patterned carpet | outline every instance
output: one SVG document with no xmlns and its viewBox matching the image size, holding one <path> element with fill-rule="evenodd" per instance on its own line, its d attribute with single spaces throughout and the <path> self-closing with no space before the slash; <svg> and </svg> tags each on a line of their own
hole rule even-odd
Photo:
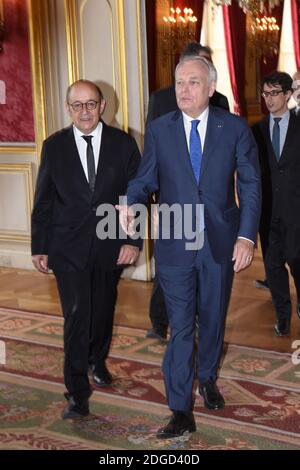
<svg viewBox="0 0 300 470">
<path fill-rule="evenodd" d="M 300 449 L 300 367 L 293 364 L 290 355 L 229 344 L 225 349 L 218 384 L 227 401 L 224 410 L 210 411 L 204 408 L 202 399 L 196 395 L 195 412 L 198 430 L 194 434 L 171 440 L 156 440 L 156 430 L 168 421 L 169 412 L 165 404 L 164 390 L 160 365 L 165 346 L 155 340 L 145 338 L 145 331 L 122 327 L 115 327 L 113 344 L 108 366 L 114 377 L 112 386 L 103 391 L 95 390 L 91 399 L 91 416 L 78 421 L 63 421 L 60 417 L 64 407 L 62 369 L 63 362 L 62 339 L 62 319 L 51 315 L 0 308 L 0 337 L 6 350 L 6 364 L 0 366 L 0 449 L 127 449 L 158 450 L 191 449 L 195 450 L 230 449 Z"/>
</svg>

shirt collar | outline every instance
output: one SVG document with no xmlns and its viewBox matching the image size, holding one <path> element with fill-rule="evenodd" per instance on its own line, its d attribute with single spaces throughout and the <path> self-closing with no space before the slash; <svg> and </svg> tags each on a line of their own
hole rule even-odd
<svg viewBox="0 0 300 470">
<path fill-rule="evenodd" d="M 200 120 L 202 124 L 206 122 L 208 118 L 209 111 L 209 107 L 208 105 L 205 109 L 198 117 L 194 118 L 188 115 L 182 111 L 183 118 L 185 123 L 189 123 L 193 121 L 194 120 Z"/>
<path fill-rule="evenodd" d="M 93 136 L 94 138 L 98 137 L 100 133 L 102 128 L 102 124 L 100 120 L 97 126 L 91 133 L 87 134 L 88 135 Z M 79 139 L 80 138 L 85 134 L 74 125 L 76 124 L 73 124 L 73 128 L 75 136 L 75 138 Z"/>
<path fill-rule="evenodd" d="M 290 111 L 288 110 L 280 116 L 276 116 L 276 117 L 280 117 L 281 118 L 281 122 L 286 121 L 288 120 L 290 113 Z M 274 122 L 274 116 L 271 114 L 270 113 L 271 121 Z"/>
</svg>

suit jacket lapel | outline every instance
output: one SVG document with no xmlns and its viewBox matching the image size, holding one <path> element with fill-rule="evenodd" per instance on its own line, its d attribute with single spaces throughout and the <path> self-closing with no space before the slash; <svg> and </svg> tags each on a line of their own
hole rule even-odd
<svg viewBox="0 0 300 470">
<path fill-rule="evenodd" d="M 202 158 L 200 178 L 200 182 L 205 172 L 210 156 L 214 150 L 215 146 L 219 145 L 220 140 L 220 136 L 222 132 L 224 124 L 223 120 L 217 117 L 212 107 L 210 107 L 209 112 L 206 133 L 204 146 L 202 154 Z"/>
<path fill-rule="evenodd" d="M 110 158 L 111 151 L 111 139 L 108 126 L 101 120 L 103 126 L 102 130 L 98 164 L 97 171 L 96 175 L 95 188 L 93 195 L 93 199 L 97 199 L 101 191 L 102 183 L 102 179 L 103 171 L 105 167 L 107 159 Z"/>
<path fill-rule="evenodd" d="M 286 136 L 279 163 L 285 162 L 289 157 L 289 156 L 293 153 L 288 151 L 288 148 L 289 144 L 292 140 L 294 135 L 297 130 L 297 120 L 298 118 L 292 113 L 290 113 L 290 115 L 288 127 Z"/>
<path fill-rule="evenodd" d="M 66 165 L 70 165 L 69 174 L 72 175 L 77 176 L 80 183 L 83 187 L 91 192 L 90 189 L 89 184 L 85 175 L 80 158 L 75 140 L 73 129 L 72 125 L 67 129 L 65 154 L 66 160 Z"/>
<path fill-rule="evenodd" d="M 109 159 L 111 159 L 111 154 L 113 150 L 113 144 L 109 128 L 105 123 L 106 122 L 101 121 L 103 126 L 102 128 L 101 141 L 99 153 L 99 157 L 96 177 L 95 188 L 93 195 L 93 199 L 98 199 L 103 187 L 104 179 L 103 181 L 103 176 L 105 168 Z"/>
<path fill-rule="evenodd" d="M 273 162 L 274 163 L 278 164 L 278 162 L 275 154 L 274 151 L 270 135 L 270 116 L 267 116 L 262 122 L 262 129 L 265 140 L 266 144 L 267 142 L 268 153 L 270 156 Z"/>
<path fill-rule="evenodd" d="M 282 164 L 289 156 L 289 152 L 287 152 L 288 145 L 292 138 L 294 133 L 297 129 L 296 122 L 296 118 L 291 112 L 289 122 L 289 123 L 285 140 L 284 144 L 279 161 L 278 162 L 274 152 L 272 143 L 270 135 L 270 115 L 262 121 L 262 128 L 264 135 L 268 148 L 268 152 L 272 159 L 274 163 L 278 164 Z"/>
</svg>

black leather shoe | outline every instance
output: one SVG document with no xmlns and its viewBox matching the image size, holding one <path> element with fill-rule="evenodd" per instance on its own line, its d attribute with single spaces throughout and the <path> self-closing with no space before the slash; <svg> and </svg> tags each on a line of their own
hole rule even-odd
<svg viewBox="0 0 300 470">
<path fill-rule="evenodd" d="M 92 375 L 93 381 L 96 386 L 101 387 L 105 387 L 111 385 L 112 381 L 112 377 L 108 370 L 106 368 L 99 372 L 94 371 Z"/>
<path fill-rule="evenodd" d="M 173 411 L 172 416 L 168 424 L 164 427 L 159 429 L 156 435 L 157 438 L 162 439 L 168 439 L 177 437 L 181 436 L 186 432 L 196 432 L 196 427 L 194 417 L 192 412 Z"/>
<path fill-rule="evenodd" d="M 269 290 L 269 286 L 268 281 L 267 279 L 263 280 L 257 280 L 253 281 L 254 288 L 255 287 L 259 289 Z"/>
<path fill-rule="evenodd" d="M 73 396 L 69 396 L 68 400 L 68 404 L 66 408 L 64 410 L 62 414 L 62 418 L 65 419 L 72 419 L 81 418 L 89 415 L 89 404 L 88 399 L 84 399 L 76 402 Z"/>
<path fill-rule="evenodd" d="M 290 321 L 286 319 L 282 319 L 278 320 L 274 327 L 274 329 L 276 336 L 284 336 L 289 334 L 290 332 Z"/>
<path fill-rule="evenodd" d="M 224 407 L 225 406 L 225 402 L 223 397 L 220 392 L 215 382 L 209 381 L 201 385 L 199 385 L 199 393 L 203 398 L 205 407 L 209 409 L 220 409 Z"/>
<path fill-rule="evenodd" d="M 161 327 L 162 328 L 153 327 L 147 331 L 146 336 L 147 338 L 151 338 L 158 339 L 163 341 L 166 340 L 167 336 L 167 328 Z"/>
</svg>

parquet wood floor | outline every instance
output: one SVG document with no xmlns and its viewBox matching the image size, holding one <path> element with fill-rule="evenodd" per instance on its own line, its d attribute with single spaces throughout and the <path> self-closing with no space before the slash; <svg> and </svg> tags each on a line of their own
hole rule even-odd
<svg viewBox="0 0 300 470">
<path fill-rule="evenodd" d="M 293 340 L 300 339 L 300 322 L 295 313 L 296 296 L 294 287 L 291 282 L 291 289 L 294 307 L 292 320 L 291 335 L 287 337 L 278 338 L 273 334 L 274 312 L 269 292 L 254 288 L 253 279 L 263 279 L 263 265 L 258 253 L 251 267 L 235 276 L 233 290 L 227 320 L 225 340 L 231 343 L 259 347 L 278 351 L 293 352 L 292 345 Z M 54 275 L 43 275 L 33 271 L 8 268 L 0 268 L 0 306 L 61 315 L 61 312 Z M 151 294 L 152 283 L 122 279 L 119 286 L 119 296 L 117 305 L 115 323 L 142 328 L 147 328 L 151 325 L 148 316 L 149 303 Z"/>
</svg>

